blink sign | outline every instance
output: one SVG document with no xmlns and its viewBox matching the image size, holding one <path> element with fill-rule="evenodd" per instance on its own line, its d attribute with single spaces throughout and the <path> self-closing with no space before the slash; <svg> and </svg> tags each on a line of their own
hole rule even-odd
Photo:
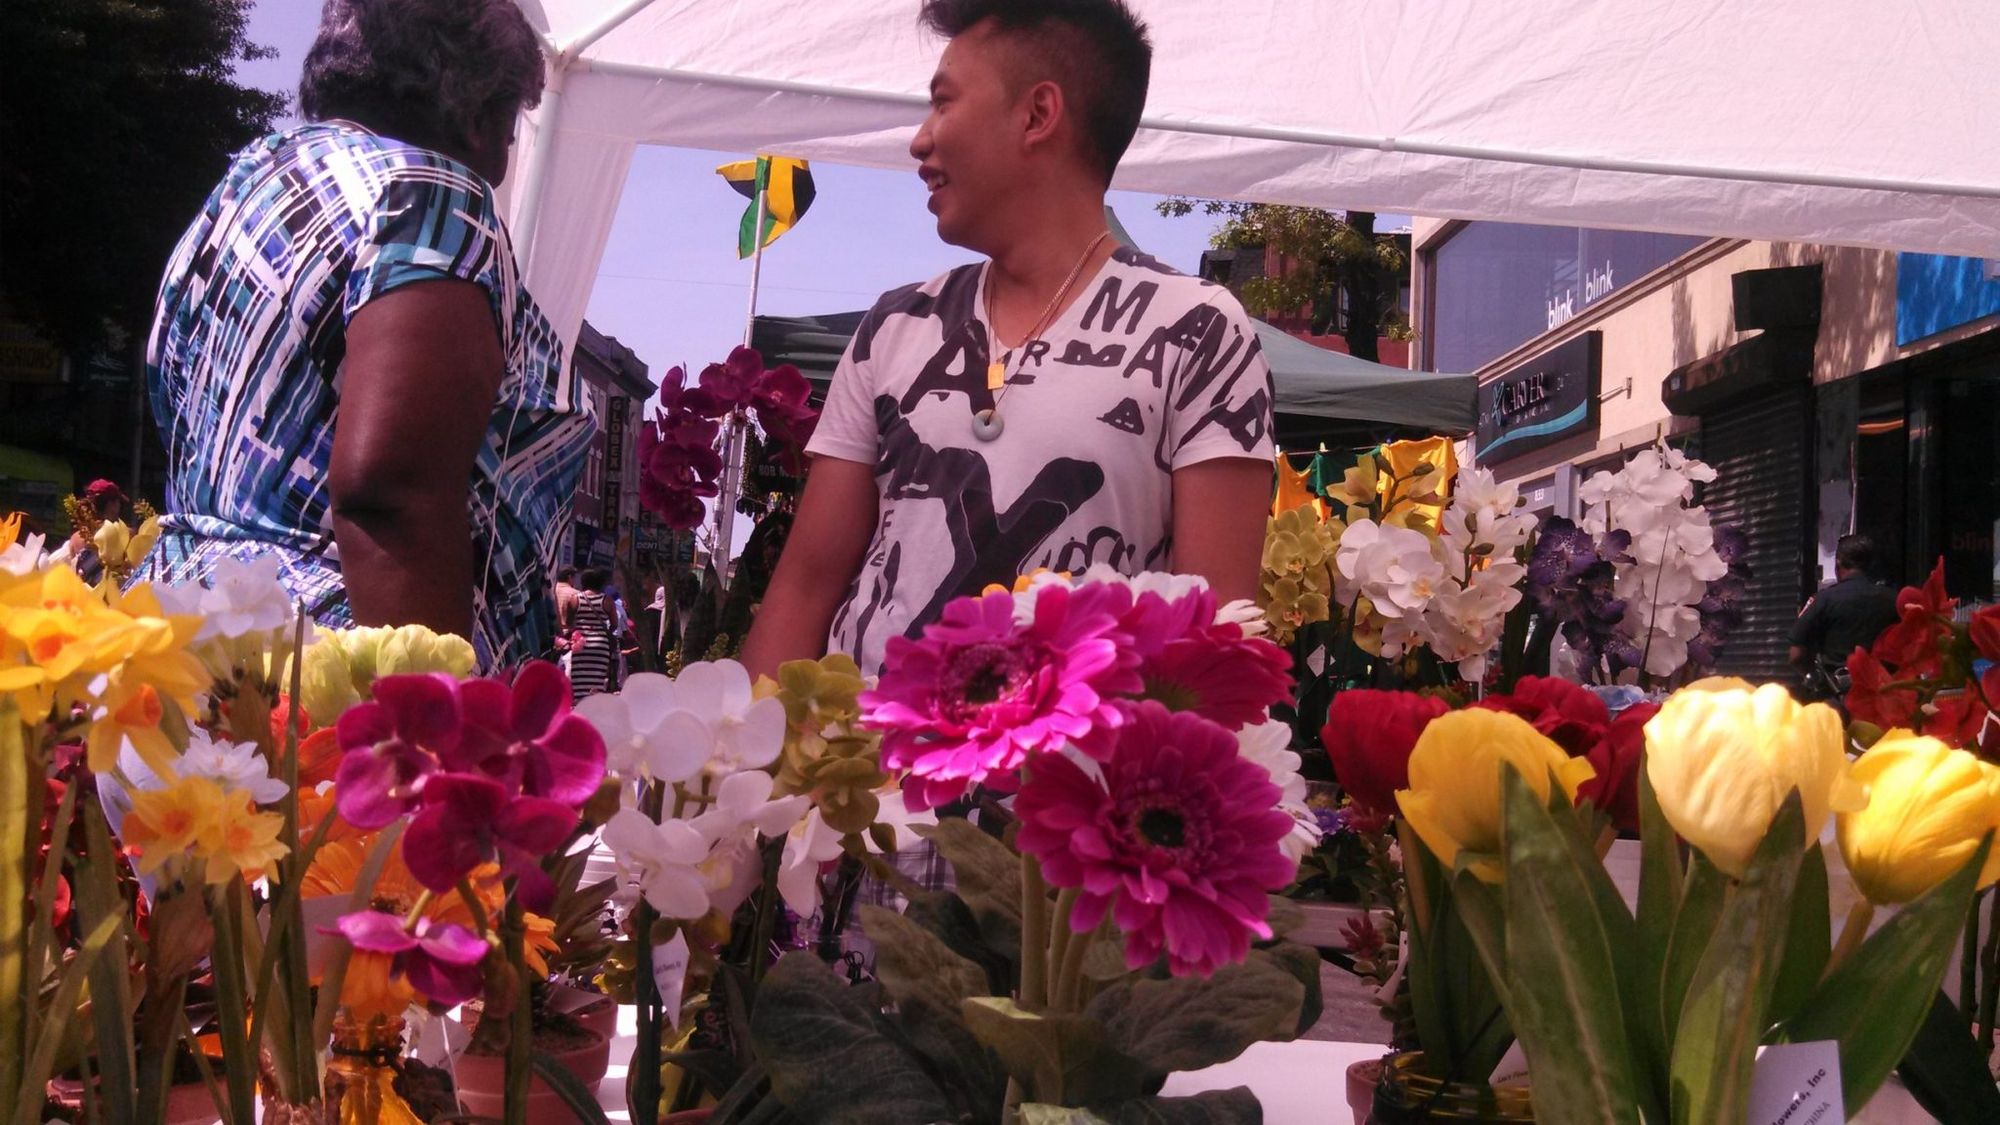
<svg viewBox="0 0 2000 1125">
<path fill-rule="evenodd" d="M 1597 423 L 1601 354 L 1601 333 L 1592 330 L 1484 382 L 1479 389 L 1475 457 L 1482 466 L 1490 466 L 1581 433 L 1594 431 Z"/>
</svg>

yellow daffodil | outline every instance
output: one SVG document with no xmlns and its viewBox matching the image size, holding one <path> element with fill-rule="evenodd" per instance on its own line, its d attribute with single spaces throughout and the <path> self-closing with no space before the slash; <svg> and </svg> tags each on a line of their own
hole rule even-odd
<svg viewBox="0 0 2000 1125">
<path fill-rule="evenodd" d="M 1446 713 L 1428 722 L 1409 758 L 1409 788 L 1396 792 L 1398 806 L 1412 830 L 1447 867 L 1464 866 L 1485 882 L 1502 880 L 1502 762 L 1512 764 L 1539 799 L 1547 800 L 1552 777 L 1572 799 L 1579 785 L 1595 775 L 1586 759 L 1573 758 L 1524 720 L 1512 714 L 1474 709 Z"/>
<path fill-rule="evenodd" d="M 155 515 L 145 519 L 131 536 L 126 556 L 130 564 L 136 565 L 143 560 L 157 542 L 161 532 L 159 516 Z"/>
<path fill-rule="evenodd" d="M 247 882 L 261 877 L 269 867 L 288 853 L 289 847 L 277 839 L 285 820 L 280 812 L 259 812 L 246 793 L 228 792 L 219 802 L 215 813 L 202 828 L 197 837 L 197 851 L 207 862 L 207 881 L 212 884 L 224 883 L 239 872 Z"/>
<path fill-rule="evenodd" d="M 10 512 L 0 517 L 0 550 L 18 543 L 25 518 L 25 512 Z"/>
<path fill-rule="evenodd" d="M 164 710 L 159 693 L 151 685 L 142 682 L 134 684 L 120 680 L 111 683 L 103 697 L 104 710 L 90 724 L 86 737 L 87 761 L 93 772 L 109 772 L 116 764 L 124 740 L 129 740 L 149 768 L 163 777 L 172 776 L 172 763 L 177 751 L 162 729 Z"/>
<path fill-rule="evenodd" d="M 1754 687 L 1739 679 L 1711 678 L 1676 692 L 1645 727 L 1647 774 L 1666 819 L 1678 833 L 1725 873 L 1740 878 L 1784 800 L 1795 787 L 1803 799 L 1805 840 L 1817 839 L 1833 811 L 1853 812 L 1866 803 L 1866 793 L 1851 777 L 1839 715 L 1826 704 L 1799 705 L 1781 685 Z"/>
<path fill-rule="evenodd" d="M 98 528 L 92 538 L 99 557 L 107 567 L 125 565 L 131 542 L 131 531 L 121 520 L 107 519 Z"/>
<path fill-rule="evenodd" d="M 1987 832 L 2000 830 L 2000 770 L 1969 752 L 1905 730 L 1891 730 L 1853 765 L 1853 779 L 1869 789 L 1866 807 L 1836 816 L 1838 841 L 1844 861 L 1867 900 L 1882 906 L 1914 900 L 1966 864 Z M 2000 847 L 1987 856 L 1977 887 L 1982 889 L 2000 879 Z"/>
<path fill-rule="evenodd" d="M 213 780 L 197 777 L 180 778 L 164 789 L 135 791 L 131 795 L 133 807 L 126 817 L 121 832 L 124 843 L 139 852 L 138 874 L 152 874 L 170 859 L 190 853 L 198 840 L 220 813 L 225 792 Z"/>
</svg>

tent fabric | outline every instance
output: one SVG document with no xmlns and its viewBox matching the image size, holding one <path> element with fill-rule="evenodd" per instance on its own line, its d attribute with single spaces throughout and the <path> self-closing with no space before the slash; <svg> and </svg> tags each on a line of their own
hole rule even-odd
<svg viewBox="0 0 2000 1125">
<path fill-rule="evenodd" d="M 1156 56 L 1145 121 L 1114 186 L 1147 191 L 1463 218 L 1857 245 L 2000 257 L 2000 149 L 1986 136 L 2000 115 L 2000 84 L 1990 80 L 2000 34 L 1989 0 L 1931 0 L 1916 6 L 1865 0 L 1681 0 L 1668 4 L 1629 0 L 1331 0 L 1302 4 L 1292 0 L 1133 0 L 1151 27 Z M 511 213 L 532 288 L 566 338 L 574 338 L 634 143 L 666 144 L 910 169 L 907 145 L 924 112 L 926 86 L 941 44 L 917 29 L 914 0 L 518 0 L 552 49 L 550 94 L 524 131 Z"/>
<path fill-rule="evenodd" d="M 1264 322 L 1256 321 L 1257 334 L 1273 376 L 1274 412 L 1281 416 L 1375 423 L 1441 434 L 1460 435 L 1472 430 L 1476 413 L 1476 381 L 1475 376 L 1412 371 L 1371 362 L 1305 343 Z M 813 380 L 828 380 L 864 314 L 858 311 L 809 317 L 756 316 L 751 341 L 767 364 L 791 363 Z"/>
</svg>

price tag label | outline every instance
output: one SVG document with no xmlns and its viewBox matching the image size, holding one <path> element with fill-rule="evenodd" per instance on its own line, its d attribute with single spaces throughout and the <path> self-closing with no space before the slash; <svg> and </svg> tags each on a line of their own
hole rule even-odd
<svg viewBox="0 0 2000 1125">
<path fill-rule="evenodd" d="M 654 982 L 667 1019 L 677 1030 L 687 969 L 689 962 L 689 951 L 685 933 L 677 930 L 671 941 L 654 945 L 652 952 L 652 965 Z"/>
<path fill-rule="evenodd" d="M 1841 1088 L 1842 1082 L 1836 1041 L 1811 1041 L 1800 1043 L 1773 1045 L 1760 1048 L 1753 1073 L 1747 1125 L 1839 1125 L 1846 1120 Z"/>
</svg>

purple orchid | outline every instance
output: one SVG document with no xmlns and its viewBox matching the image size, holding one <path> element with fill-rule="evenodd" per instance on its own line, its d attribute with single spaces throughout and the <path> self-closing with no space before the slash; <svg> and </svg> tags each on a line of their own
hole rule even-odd
<svg viewBox="0 0 2000 1125">
<path fill-rule="evenodd" d="M 341 916 L 334 931 L 345 937 L 355 950 L 391 955 L 391 972 L 406 979 L 410 986 L 436 1004 L 448 1007 L 462 1003 L 479 995 L 484 980 L 480 965 L 489 948 L 488 943 L 466 927 L 417 917 L 414 931 L 409 930 L 393 915 L 369 909 Z"/>
<path fill-rule="evenodd" d="M 471 871 L 497 854 L 503 874 L 514 875 L 516 892 L 527 909 L 538 912 L 548 909 L 555 888 L 538 864 L 541 857 L 557 850 L 578 821 L 575 807 L 549 798 L 510 795 L 500 783 L 475 773 L 433 773 L 425 785 L 424 808 L 411 821 L 404 843 L 404 861 L 419 883 L 435 893 L 446 893 Z"/>
</svg>

